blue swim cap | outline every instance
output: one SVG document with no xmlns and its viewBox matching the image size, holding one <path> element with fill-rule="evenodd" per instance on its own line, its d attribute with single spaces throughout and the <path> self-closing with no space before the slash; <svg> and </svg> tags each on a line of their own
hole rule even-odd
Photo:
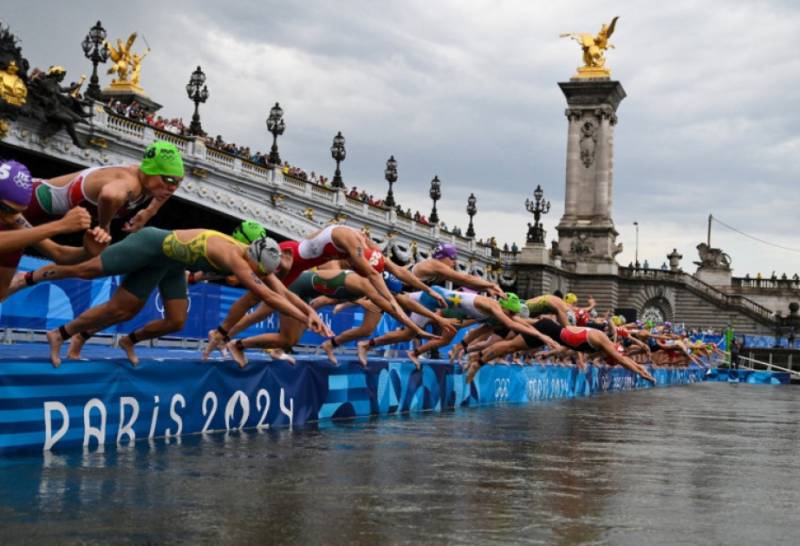
<svg viewBox="0 0 800 546">
<path fill-rule="evenodd" d="M 403 291 L 404 285 L 402 281 L 394 275 L 387 271 L 383 271 L 383 277 L 385 282 L 390 291 L 395 294 Z"/>
</svg>

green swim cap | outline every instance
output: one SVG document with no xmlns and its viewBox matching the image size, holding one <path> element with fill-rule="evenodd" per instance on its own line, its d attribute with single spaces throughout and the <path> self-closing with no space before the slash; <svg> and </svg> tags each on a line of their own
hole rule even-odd
<svg viewBox="0 0 800 546">
<path fill-rule="evenodd" d="M 184 167 L 180 153 L 176 146 L 171 143 L 164 141 L 155 141 L 146 148 L 139 170 L 148 175 L 161 175 L 184 178 Z"/>
<path fill-rule="evenodd" d="M 238 241 L 248 245 L 258 239 L 268 236 L 266 228 L 259 222 L 252 220 L 246 220 L 236 227 L 232 233 L 232 237 Z"/>
<path fill-rule="evenodd" d="M 521 308 L 521 303 L 519 298 L 516 294 L 511 292 L 507 292 L 505 297 L 498 299 L 498 303 L 500 304 L 501 308 L 508 310 L 514 313 L 519 313 Z"/>
</svg>

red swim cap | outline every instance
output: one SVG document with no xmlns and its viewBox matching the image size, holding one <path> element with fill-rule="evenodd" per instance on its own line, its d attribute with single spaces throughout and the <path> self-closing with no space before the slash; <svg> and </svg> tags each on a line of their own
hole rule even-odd
<svg viewBox="0 0 800 546">
<path fill-rule="evenodd" d="M 383 254 L 380 250 L 369 247 L 365 249 L 364 256 L 370 264 L 377 272 L 381 273 L 384 271 L 385 261 Z"/>
</svg>

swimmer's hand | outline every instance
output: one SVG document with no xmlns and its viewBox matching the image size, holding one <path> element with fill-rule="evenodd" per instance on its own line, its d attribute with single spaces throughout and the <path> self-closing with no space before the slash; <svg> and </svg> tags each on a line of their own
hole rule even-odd
<svg viewBox="0 0 800 546">
<path fill-rule="evenodd" d="M 555 351 L 555 350 L 559 350 L 561 349 L 561 345 L 553 340 L 551 337 L 545 335 L 541 335 L 541 338 L 544 343 L 551 349 Z"/>
<path fill-rule="evenodd" d="M 438 304 L 439 308 L 446 309 L 448 306 L 446 300 L 437 292 L 435 290 L 429 289 L 428 294 L 436 300 Z"/>
<path fill-rule="evenodd" d="M 76 207 L 71 209 L 59 220 L 57 220 L 61 229 L 61 233 L 71 233 L 87 229 L 91 226 L 91 217 L 88 211 L 82 207 Z"/>
<path fill-rule="evenodd" d="M 312 312 L 308 314 L 307 323 L 308 330 L 309 329 L 323 337 L 333 337 L 334 333 L 328 328 L 316 312 L 312 311 Z"/>
<path fill-rule="evenodd" d="M 149 213 L 146 213 L 147 209 L 143 209 L 138 212 L 127 222 L 122 226 L 123 231 L 130 233 L 138 231 L 144 227 L 151 217 Z"/>
<path fill-rule="evenodd" d="M 418 338 L 419 337 L 427 339 L 441 339 L 441 336 L 436 335 L 428 332 L 416 326 L 415 333 L 416 334 Z"/>
<path fill-rule="evenodd" d="M 106 245 L 110 243 L 112 239 L 111 235 L 105 230 L 99 226 L 95 226 L 97 227 L 92 228 L 87 231 L 87 234 L 91 236 L 92 240 L 96 243 L 100 245 Z"/>
<path fill-rule="evenodd" d="M 99 226 L 86 231 L 83 238 L 83 244 L 85 252 L 90 256 L 96 256 L 102 252 L 107 247 L 111 240 L 111 236 L 102 228 Z"/>
<path fill-rule="evenodd" d="M 446 319 L 437 320 L 437 322 L 441 328 L 443 334 L 449 337 L 456 335 L 456 329 L 451 323 L 451 322 Z"/>
<path fill-rule="evenodd" d="M 505 292 L 501 289 L 499 285 L 495 284 L 493 284 L 487 289 L 487 293 L 491 296 L 497 297 L 499 298 L 503 298 L 506 296 Z"/>
</svg>

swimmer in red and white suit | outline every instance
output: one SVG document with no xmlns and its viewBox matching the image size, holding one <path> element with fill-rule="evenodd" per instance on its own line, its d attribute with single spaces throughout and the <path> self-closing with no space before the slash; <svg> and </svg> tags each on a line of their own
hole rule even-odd
<svg viewBox="0 0 800 546">
<path fill-rule="evenodd" d="M 281 265 L 276 273 L 279 279 L 287 286 L 294 282 L 303 271 L 338 260 L 368 280 L 379 294 L 394 311 L 394 315 L 420 336 L 429 338 L 436 337 L 419 328 L 407 315 L 386 285 L 382 273 L 385 269 L 410 286 L 426 292 L 444 307 L 446 303 L 442 297 L 409 271 L 385 258 L 377 246 L 362 232 L 350 227 L 338 225 L 331 225 L 310 235 L 302 241 L 285 241 L 281 243 Z M 215 349 L 230 341 L 228 333 L 258 301 L 252 294 L 246 293 L 232 305 L 226 318 L 218 328 L 209 332 L 209 343 L 204 352 L 205 358 Z M 255 347 L 264 348 L 290 348 L 292 342 L 278 334 L 264 334 L 242 340 L 245 348 Z M 272 309 L 264 305 L 256 309 L 257 316 L 265 317 L 272 313 Z"/>
</svg>

